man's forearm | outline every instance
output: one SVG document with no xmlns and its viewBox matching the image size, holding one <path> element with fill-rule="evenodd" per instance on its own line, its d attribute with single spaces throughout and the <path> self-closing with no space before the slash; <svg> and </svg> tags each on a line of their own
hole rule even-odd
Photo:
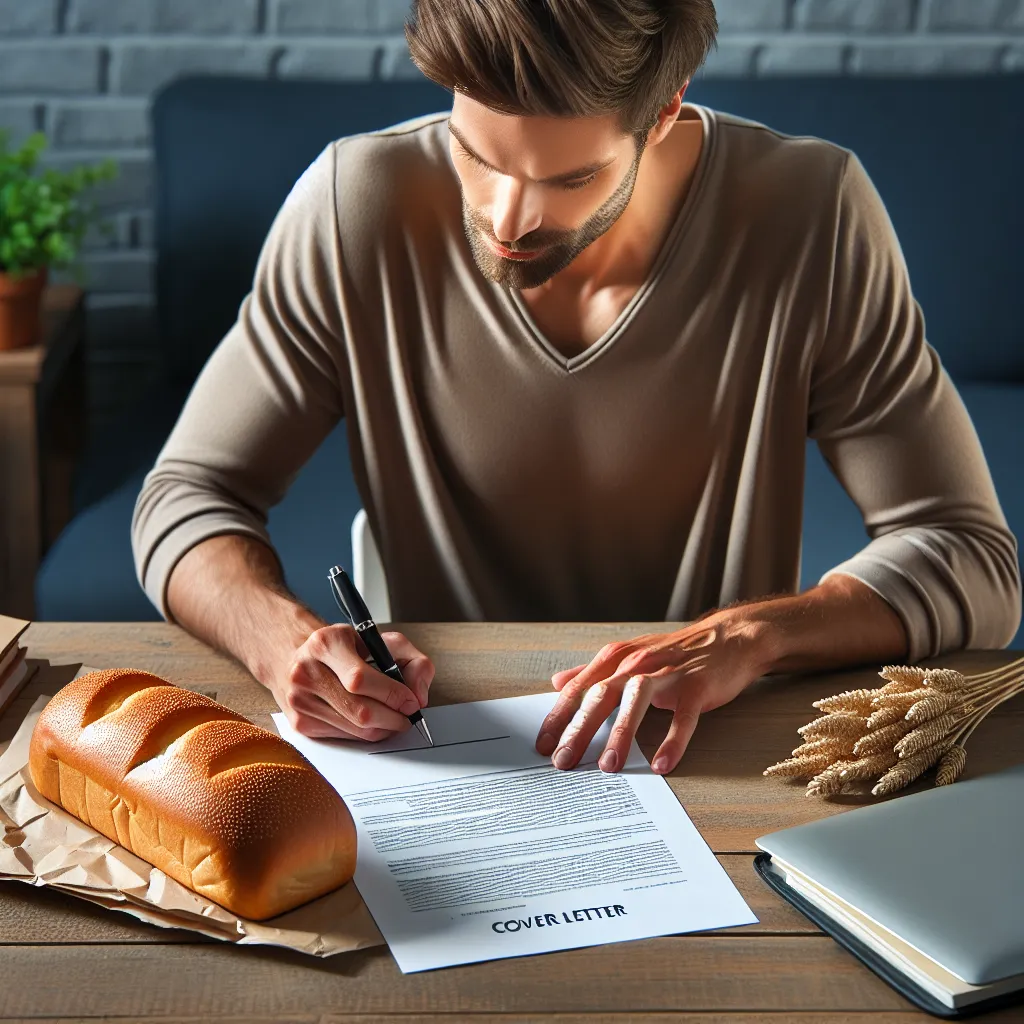
<svg viewBox="0 0 1024 1024">
<path fill-rule="evenodd" d="M 296 649 L 325 622 L 298 602 L 284 587 L 279 562 L 271 549 L 258 540 L 242 535 L 223 535 L 206 540 L 188 551 L 175 566 L 168 585 L 167 602 L 172 616 L 183 628 L 216 648 L 236 657 L 264 686 L 284 674 Z"/>
<path fill-rule="evenodd" d="M 724 614 L 733 618 L 741 628 L 753 628 L 759 636 L 764 673 L 792 672 L 825 670 L 867 663 L 893 662 L 905 658 L 908 648 L 908 638 L 901 620 L 887 602 L 859 580 L 846 575 L 834 575 L 802 594 L 775 598 L 726 609 Z"/>
</svg>

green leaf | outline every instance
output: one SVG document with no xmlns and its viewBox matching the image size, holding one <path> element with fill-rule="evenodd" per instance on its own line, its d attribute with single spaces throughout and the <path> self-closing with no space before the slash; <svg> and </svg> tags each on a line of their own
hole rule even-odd
<svg viewBox="0 0 1024 1024">
<path fill-rule="evenodd" d="M 94 186 L 116 177 L 118 170 L 115 161 L 107 159 L 90 166 L 82 165 L 64 170 L 37 167 L 47 144 L 46 136 L 41 133 L 30 135 L 17 150 L 10 147 L 8 133 L 0 128 L 0 270 L 11 272 L 43 266 L 62 266 L 75 262 L 85 231 L 94 223 L 102 229 L 110 225 L 97 214 L 94 202 L 86 200 L 88 193 Z"/>
</svg>

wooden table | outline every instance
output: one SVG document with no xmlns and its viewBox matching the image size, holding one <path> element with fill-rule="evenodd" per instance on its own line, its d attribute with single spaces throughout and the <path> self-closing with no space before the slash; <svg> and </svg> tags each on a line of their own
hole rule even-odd
<svg viewBox="0 0 1024 1024">
<path fill-rule="evenodd" d="M 903 1024 L 929 1020 L 777 897 L 753 873 L 754 838 L 767 832 L 845 810 L 861 801 L 849 797 L 832 804 L 804 797 L 802 785 L 761 777 L 762 768 L 788 754 L 815 698 L 877 681 L 870 671 L 827 677 L 763 681 L 720 710 L 704 716 L 671 786 L 761 922 L 755 926 L 597 947 L 402 976 L 384 946 L 322 960 L 268 947 L 234 947 L 188 933 L 163 931 L 66 896 L 10 882 L 0 885 L 0 941 L 3 945 L 0 1019 L 71 1020 L 99 1017 L 138 1021 L 335 1022 L 424 1022 L 478 1015 L 491 1021 L 534 1020 L 550 1012 L 559 1023 L 639 1020 L 693 1024 Z M 143 667 L 188 687 L 214 692 L 218 700 L 258 720 L 275 709 L 267 694 L 240 667 L 166 624 L 35 624 L 26 635 L 30 656 L 50 661 L 0 722 L 0 745 L 6 745 L 32 700 L 70 679 L 78 665 Z M 400 626 L 438 666 L 431 699 L 436 704 L 544 691 L 554 670 L 586 661 L 601 645 L 663 624 L 420 624 Z M 1016 764 L 1024 751 L 1024 698 L 1018 697 L 993 713 L 971 738 L 966 776 L 977 775 Z M 943 664 L 976 672 L 1010 660 L 1006 652 L 978 652 L 941 659 Z M 640 743 L 649 758 L 665 725 L 664 713 L 652 711 L 641 730 Z M 988 1016 L 991 1021 L 1024 1021 L 1023 1007 Z"/>
<path fill-rule="evenodd" d="M 0 612 L 25 618 L 33 615 L 35 574 L 42 556 L 70 518 L 72 470 L 83 441 L 85 422 L 84 317 L 83 291 L 75 285 L 48 286 L 43 296 L 41 344 L 0 353 Z"/>
</svg>

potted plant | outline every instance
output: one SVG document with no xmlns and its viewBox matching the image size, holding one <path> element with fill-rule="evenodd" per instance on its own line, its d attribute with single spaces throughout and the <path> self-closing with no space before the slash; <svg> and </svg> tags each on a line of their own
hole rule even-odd
<svg viewBox="0 0 1024 1024">
<path fill-rule="evenodd" d="M 68 266 L 76 259 L 84 232 L 96 218 L 94 207 L 83 199 L 82 193 L 94 184 L 114 177 L 117 171 L 113 161 L 107 160 L 92 166 L 79 166 L 66 171 L 51 169 L 37 171 L 39 156 L 46 146 L 46 137 L 40 133 L 32 134 L 18 150 L 8 150 L 8 132 L 0 131 L 0 350 L 35 344 L 39 336 L 41 296 L 50 268 Z"/>
</svg>

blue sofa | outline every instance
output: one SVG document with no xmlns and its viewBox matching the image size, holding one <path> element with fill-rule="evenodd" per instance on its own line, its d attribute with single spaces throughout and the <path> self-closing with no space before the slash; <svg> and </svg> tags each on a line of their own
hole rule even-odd
<svg viewBox="0 0 1024 1024">
<path fill-rule="evenodd" d="M 159 388 L 107 436 L 94 438 L 78 479 L 78 513 L 48 554 L 36 582 L 38 618 L 72 620 L 139 620 L 157 617 L 134 579 L 128 530 L 134 499 L 196 373 L 236 316 L 270 222 L 294 180 L 329 140 L 450 107 L 450 95 L 426 81 L 394 83 L 289 82 L 210 77 L 177 80 L 158 95 L 152 112 L 157 170 L 157 301 L 164 374 Z M 705 80 L 696 82 L 686 98 L 774 126 L 785 133 L 823 136 L 857 152 L 885 200 L 907 258 L 916 295 L 925 311 L 928 335 L 960 389 L 984 446 L 1007 517 L 1017 536 L 1024 534 L 1024 491 L 1017 448 L 1024 440 L 1024 208 L 1019 185 L 1024 180 L 1023 75 L 978 78 Z M 270 518 L 270 531 L 295 593 L 326 617 L 335 615 L 324 581 L 325 564 L 350 561 L 349 525 L 361 503 L 349 473 L 343 425 L 327 439 Z M 865 544 L 867 537 L 857 511 L 810 443 L 808 447 L 802 580 L 804 587 Z M 92 583 L 75 595 L 63 584 L 69 575 Z"/>
</svg>

